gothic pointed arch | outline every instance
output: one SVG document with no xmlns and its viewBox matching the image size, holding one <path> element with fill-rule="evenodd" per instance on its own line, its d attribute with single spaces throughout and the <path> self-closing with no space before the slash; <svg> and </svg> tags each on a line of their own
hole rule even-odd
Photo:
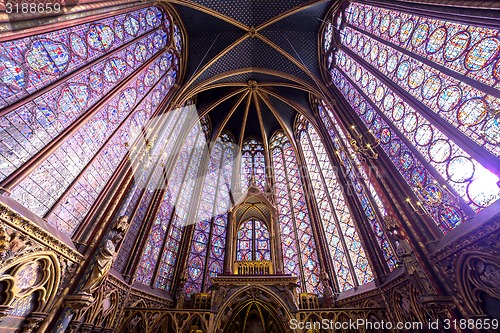
<svg viewBox="0 0 500 333">
<path fill-rule="evenodd" d="M 457 276 L 458 288 L 464 296 L 463 301 L 467 307 L 469 312 L 478 315 L 480 314 L 485 315 L 489 314 L 493 316 L 498 315 L 495 309 L 500 301 L 500 294 L 498 290 L 498 273 L 500 270 L 500 264 L 496 256 L 485 253 L 472 252 L 462 254 L 457 263 Z"/>
<path fill-rule="evenodd" d="M 235 293 L 229 296 L 219 307 L 219 311 L 214 320 L 214 327 L 219 329 L 226 330 L 232 328 L 231 326 L 243 312 L 243 319 L 247 313 L 257 306 L 261 308 L 261 313 L 258 317 L 264 321 L 264 328 L 266 319 L 263 315 L 262 310 L 269 316 L 280 330 L 277 332 L 287 332 L 288 327 L 281 326 L 290 321 L 293 317 L 290 306 L 277 294 L 265 286 L 248 286 L 242 288 Z M 240 323 L 243 324 L 244 318 Z M 240 330 L 244 327 L 239 326 Z"/>
<path fill-rule="evenodd" d="M 335 89 L 360 119 L 363 131 L 370 132 L 380 143 L 380 148 L 392 162 L 413 193 L 424 214 L 428 215 L 442 232 L 446 233 L 500 198 L 498 139 L 500 126 L 496 114 L 500 104 L 496 73 L 498 65 L 500 42 L 495 28 L 481 27 L 477 23 L 451 15 L 449 21 L 438 16 L 430 17 L 418 13 L 410 7 L 397 11 L 382 5 L 346 2 L 329 16 L 320 39 L 323 52 L 322 61 L 325 78 L 335 84 Z M 416 200 L 410 197 L 409 202 Z"/>
<path fill-rule="evenodd" d="M 230 233 L 233 238 L 230 245 L 231 249 L 231 256 L 228 263 L 234 273 L 243 274 L 255 274 L 245 270 L 246 265 L 245 262 L 256 262 L 260 261 L 269 262 L 270 266 L 264 269 L 263 274 L 272 274 L 282 270 L 282 261 L 277 250 L 277 246 L 279 242 L 276 232 L 276 215 L 275 208 L 269 197 L 262 192 L 260 185 L 256 184 L 255 177 L 251 176 L 249 186 L 238 201 L 234 205 L 231 210 Z"/>
<path fill-rule="evenodd" d="M 180 32 L 170 13 L 160 6 L 131 6 L 119 14 L 109 13 L 92 22 L 85 19 L 75 21 L 63 29 L 47 26 L 41 34 L 32 30 L 25 37 L 3 41 L 2 50 L 9 50 L 9 55 L 2 53 L 2 61 L 15 76 L 8 75 L 1 85 L 2 98 L 0 103 L 2 124 L 0 132 L 2 143 L 2 171 L 0 177 L 1 186 L 15 200 L 68 236 L 78 239 L 80 231 L 91 228 L 84 224 L 92 217 L 90 213 L 109 189 L 109 184 L 127 161 L 126 157 L 136 142 L 142 142 L 143 130 L 171 96 L 172 88 L 181 70 L 179 66 L 182 53 L 179 42 Z"/>
</svg>

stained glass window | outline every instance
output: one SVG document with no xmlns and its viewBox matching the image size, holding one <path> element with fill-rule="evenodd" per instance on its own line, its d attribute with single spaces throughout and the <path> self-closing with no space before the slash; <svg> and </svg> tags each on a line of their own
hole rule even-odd
<svg viewBox="0 0 500 333">
<path fill-rule="evenodd" d="M 226 133 L 222 133 L 212 148 L 205 176 L 203 189 L 200 198 L 191 248 L 188 261 L 188 276 L 185 288 L 188 294 L 205 291 L 211 284 L 209 277 L 214 276 L 223 272 L 224 259 L 226 240 L 227 218 L 230 202 L 229 196 L 234 162 L 234 140 Z"/>
<path fill-rule="evenodd" d="M 379 37 L 390 44 L 400 47 L 409 52 L 429 60 L 440 66 L 445 66 L 460 74 L 464 74 L 477 81 L 493 87 L 500 88 L 499 62 L 500 56 L 500 49 L 499 30 L 475 25 L 449 21 L 416 15 L 353 2 L 347 10 L 347 25 L 360 29 L 364 33 Z"/>
<path fill-rule="evenodd" d="M 62 84 L 56 85 L 38 97 L 26 102 L 0 118 L 1 122 L 0 132 L 2 143 L 0 147 L 0 156 L 5 164 L 0 175 L 0 180 L 2 180 L 53 140 L 62 132 L 68 128 L 74 121 L 92 111 L 94 106 L 99 102 L 120 83 L 140 66 L 160 51 L 166 44 L 166 33 L 162 30 L 151 32 L 138 41 L 109 57 L 92 64 L 76 75 L 69 78 Z M 127 55 L 140 45 L 157 36 L 160 42 L 147 51 L 143 59 L 126 61 Z M 118 119 L 118 109 L 108 111 L 106 120 L 116 123 Z M 168 53 L 162 59 L 164 71 L 170 67 L 172 54 Z"/>
<path fill-rule="evenodd" d="M 161 27 L 163 15 L 159 7 L 149 7 L 137 10 L 131 9 L 129 12 L 95 21 L 37 35 L 0 43 L 0 57 L 2 65 L 0 69 L 0 108 L 10 105 L 47 86 L 59 79 L 70 75 L 79 69 L 103 56 L 111 58 L 125 49 L 127 44 L 138 37 L 145 36 Z M 157 19 L 151 21 L 152 25 L 138 26 L 132 24 L 147 12 L 150 17 L 154 15 Z M 149 34 L 149 38 L 166 44 L 167 34 L 160 35 Z"/>
<path fill-rule="evenodd" d="M 415 194 L 425 211 L 429 213 L 443 232 L 453 229 L 470 215 L 490 205 L 500 198 L 500 183 L 498 175 L 488 169 L 500 155 L 498 140 L 500 136 L 500 124 L 490 111 L 500 109 L 498 68 L 500 61 L 500 49 L 499 30 L 470 24 L 446 21 L 353 2 L 345 10 L 345 22 L 335 28 L 340 29 L 339 48 L 325 51 L 324 56 L 329 59 L 328 68 L 333 82 L 367 127 L 380 142 L 382 150 L 387 154 Z M 332 40 L 323 40 L 324 45 L 330 45 Z M 460 207 L 471 207 L 462 211 Z"/>
<path fill-rule="evenodd" d="M 172 172 L 166 179 L 167 185 L 159 210 L 149 234 L 138 268 L 136 277 L 139 282 L 169 291 L 170 289 L 182 237 L 187 220 L 190 205 L 203 153 L 206 143 L 205 136 L 200 125 L 196 124 L 188 134 L 180 152 Z"/>
<path fill-rule="evenodd" d="M 266 167 L 264 149 L 262 143 L 255 139 L 249 139 L 243 143 L 241 162 L 241 185 L 243 193 L 248 188 L 251 178 L 253 177 L 257 186 L 264 192 L 265 188 L 266 180 L 265 165 Z"/>
<path fill-rule="evenodd" d="M 42 162 L 16 186 L 12 188 L 12 198 L 40 216 L 67 235 L 72 236 L 132 147 L 144 131 L 150 118 L 157 114 L 162 101 L 168 96 L 177 76 L 179 56 L 169 37 L 169 16 L 156 6 L 123 13 L 96 21 L 42 34 L 0 43 L 0 56 L 2 63 L 0 70 L 0 108 L 7 107 L 7 111 L 0 118 L 0 181 L 6 180 L 16 169 L 31 163 L 33 157 Z M 41 158 L 36 156 L 48 148 L 51 153 Z M 142 183 L 149 179 L 149 172 L 145 172 Z M 138 193 L 131 196 L 132 200 L 140 200 Z M 137 185 L 134 192 L 144 185 Z"/>
<path fill-rule="evenodd" d="M 270 235 L 267 225 L 263 222 L 254 218 L 252 218 L 242 223 L 241 223 L 237 231 L 236 256 L 236 261 L 266 261 L 271 260 Z"/>
<path fill-rule="evenodd" d="M 396 260 L 392 246 L 389 241 L 384 228 L 382 218 L 386 215 L 386 211 L 367 174 L 372 170 L 367 170 L 363 167 L 359 158 L 355 153 L 345 134 L 331 110 L 322 102 L 318 106 L 320 116 L 332 140 L 339 161 L 346 171 L 346 173 L 354 192 L 357 196 L 370 225 L 378 244 L 390 270 L 394 269 L 396 265 Z M 366 185 L 369 191 L 364 190 Z M 374 210 L 378 209 L 379 214 Z"/>
<path fill-rule="evenodd" d="M 423 116 L 421 111 L 413 107 L 399 94 L 395 92 L 387 85 L 371 74 L 353 59 L 340 50 L 337 55 L 338 67 L 354 82 L 359 83 L 361 79 L 356 81 L 356 72 L 360 72 L 361 76 L 368 73 L 370 83 L 366 87 L 360 86 L 361 91 L 370 96 L 370 100 L 378 111 L 386 116 L 392 123 L 413 145 L 424 158 L 473 209 L 477 211 L 489 205 L 500 197 L 500 189 L 497 183 L 499 179 L 480 164 L 452 140 Z M 349 71 L 346 66 L 348 62 L 352 63 Z M 375 89 L 371 95 L 370 92 L 372 87 Z"/>
<path fill-rule="evenodd" d="M 283 256 L 284 272 L 299 277 L 299 282 L 304 292 L 316 293 L 321 294 L 320 269 L 315 239 L 313 233 L 301 177 L 299 167 L 293 147 L 284 132 L 280 131 L 273 136 L 270 142 L 274 179 L 276 206 L 278 213 L 281 242 Z"/>
<path fill-rule="evenodd" d="M 356 31 L 347 26 L 342 35 L 342 41 L 351 51 L 356 52 L 357 48 L 353 46 L 354 41 L 363 44 L 363 51 L 357 54 L 380 73 L 386 76 L 418 100 L 421 108 L 431 113 L 435 113 L 495 155 L 500 156 L 500 146 L 494 141 L 500 133 L 500 128 L 488 125 L 495 121 L 493 116 L 487 112 L 487 108 L 500 109 L 500 100 L 489 94 L 435 68 L 413 58 L 409 55 L 397 50 L 392 46 L 377 41 L 373 38 Z M 390 104 L 396 102 L 390 97 L 386 97 L 386 106 L 390 108 Z M 371 74 L 363 72 L 359 74 L 365 75 L 364 80 L 371 80 Z M 352 64 L 357 67 L 356 62 Z M 442 41 L 446 41 L 443 36 Z"/>
<path fill-rule="evenodd" d="M 148 120 L 156 110 L 159 102 L 154 103 L 153 99 L 157 91 L 161 96 L 165 96 L 170 89 L 171 76 L 175 76 L 175 71 L 159 72 L 156 79 L 155 85 L 141 92 L 140 85 L 148 69 L 145 69 L 105 105 L 38 167 L 12 191 L 12 197 L 40 216 L 46 215 L 52 205 L 57 204 L 57 210 L 52 209 L 48 216 L 49 222 L 69 235 L 73 233 L 74 229 L 84 216 L 127 152 L 129 145 L 133 144 Z M 118 120 L 114 123 L 107 121 L 107 113 L 118 109 Z M 66 195 L 67 208 L 58 204 L 62 195 Z M 158 59 L 148 67 L 153 69 L 160 64 Z M 66 224 L 70 219 L 74 222 L 73 226 Z M 65 192 L 71 184 L 73 191 Z M 78 177 L 77 184 L 71 183 Z"/>
<path fill-rule="evenodd" d="M 149 161 L 144 168 L 137 170 L 134 176 L 134 184 L 128 191 L 128 195 L 122 202 L 118 216 L 124 215 L 128 216 L 131 222 L 129 229 L 120 247 L 120 251 L 118 256 L 114 263 L 114 269 L 122 273 L 136 243 L 140 228 L 143 223 L 147 211 L 150 206 L 154 193 L 158 190 L 164 189 L 165 185 L 165 180 L 163 176 L 164 169 L 163 167 L 167 162 L 173 158 L 172 153 L 175 144 L 179 138 L 181 130 L 186 121 L 181 112 L 169 112 L 167 115 L 167 120 L 152 149 L 150 155 L 153 159 Z M 165 211 L 161 211 L 164 216 L 168 215 Z M 152 249 L 149 251 L 157 251 L 160 249 Z M 158 255 L 151 254 L 155 259 Z"/>
<path fill-rule="evenodd" d="M 97 156 L 98 159 L 109 161 L 108 166 L 111 169 L 105 174 L 101 173 L 101 167 L 103 167 L 103 163 L 97 164 L 91 161 L 87 169 L 82 172 L 75 188 L 75 184 L 63 197 L 62 201 L 66 196 L 70 196 L 77 191 L 80 198 L 86 194 L 77 186 L 80 184 L 85 185 L 84 182 L 89 179 L 90 175 L 101 174 L 103 180 L 100 184 L 91 184 L 94 192 L 87 191 L 93 194 L 87 204 L 79 210 L 72 206 L 57 205 L 47 217 L 48 221 L 54 223 L 58 220 L 64 220 L 69 217 L 74 219 L 75 222 L 81 222 L 102 189 L 112 176 L 114 170 L 116 170 L 128 151 L 127 142 L 123 142 L 123 137 L 128 134 L 130 142 L 134 142 L 145 126 L 147 121 L 157 110 L 159 103 L 154 101 L 156 92 L 161 96 L 165 96 L 171 86 L 168 83 L 169 80 L 168 73 L 157 86 L 158 90 L 152 90 L 142 101 L 138 108 L 144 108 L 137 111 L 130 119 L 130 121 L 126 121 L 115 135 L 101 150 Z M 63 217 L 59 215 L 67 213 L 71 214 Z"/>
<path fill-rule="evenodd" d="M 314 197 L 321 219 L 322 228 L 326 238 L 328 248 L 334 269 L 334 273 L 339 291 L 345 291 L 359 285 L 372 281 L 374 277 L 356 228 L 352 214 L 348 205 L 340 183 L 336 171 L 327 153 L 320 137 L 312 125 L 306 121 L 301 114 L 297 120 L 296 130 L 301 149 L 303 153 L 308 173 L 314 193 Z"/>
</svg>

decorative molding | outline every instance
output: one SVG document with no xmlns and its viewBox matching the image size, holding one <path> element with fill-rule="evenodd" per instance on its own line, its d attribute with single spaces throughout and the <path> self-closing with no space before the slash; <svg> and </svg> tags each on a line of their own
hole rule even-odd
<svg viewBox="0 0 500 333">
<path fill-rule="evenodd" d="M 349 308 L 353 308 L 354 304 L 363 303 L 369 300 L 377 300 L 378 305 L 382 305 L 384 302 L 380 303 L 381 299 L 381 295 L 382 291 L 378 289 L 373 289 L 366 292 L 356 294 L 352 296 L 342 299 L 335 301 L 335 307 Z"/>
<path fill-rule="evenodd" d="M 132 288 L 130 291 L 128 299 L 125 307 L 130 307 L 139 300 L 143 300 L 145 303 L 145 307 L 148 307 L 161 309 L 165 309 L 173 305 L 173 301 L 166 298 L 160 297 L 144 291 L 138 289 Z"/>
<path fill-rule="evenodd" d="M 17 213 L 13 211 L 7 206 L 0 202 L 0 221 L 1 221 L 22 233 L 26 234 L 38 242 L 48 247 L 59 254 L 73 262 L 80 263 L 84 257 L 78 251 L 56 237 L 33 222 Z"/>
<path fill-rule="evenodd" d="M 219 275 L 219 276 L 211 278 L 213 284 L 228 286 L 236 284 L 241 285 L 255 285 L 286 285 L 290 283 L 296 283 L 298 278 L 293 276 L 273 275 L 267 275 L 263 276 L 255 275 L 250 276 L 234 275 Z"/>
<path fill-rule="evenodd" d="M 498 235 L 500 228 L 500 214 L 485 223 L 479 224 L 475 227 L 451 242 L 437 249 L 430 255 L 430 259 L 437 264 L 455 254 L 459 251 L 469 247 L 493 235 Z M 473 223 L 474 219 L 465 222 L 468 223 Z"/>
</svg>

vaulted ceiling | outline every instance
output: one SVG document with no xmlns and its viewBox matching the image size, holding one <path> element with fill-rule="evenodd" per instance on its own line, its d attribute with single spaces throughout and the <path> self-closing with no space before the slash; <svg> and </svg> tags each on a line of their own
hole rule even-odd
<svg viewBox="0 0 500 333">
<path fill-rule="evenodd" d="M 310 116 L 309 94 L 324 97 L 327 90 L 321 79 L 319 67 L 318 35 L 324 18 L 332 2 L 325 0 L 304 1 L 300 0 L 168 0 L 177 10 L 186 28 L 187 62 L 186 74 L 175 103 L 180 104 L 189 99 L 195 98 L 199 115 L 209 115 L 212 125 L 214 138 L 224 130 L 231 132 L 239 143 L 252 136 L 265 141 L 278 129 L 282 128 L 290 135 L 297 112 Z"/>
</svg>

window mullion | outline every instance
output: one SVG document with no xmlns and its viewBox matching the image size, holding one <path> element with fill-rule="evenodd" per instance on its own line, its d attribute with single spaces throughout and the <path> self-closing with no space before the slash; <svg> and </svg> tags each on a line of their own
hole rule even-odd
<svg viewBox="0 0 500 333">
<path fill-rule="evenodd" d="M 195 141 L 193 145 L 193 149 L 192 150 L 184 172 L 180 187 L 175 200 L 167 229 L 165 232 L 165 236 L 164 241 L 162 247 L 162 251 L 160 251 L 160 255 L 156 263 L 155 268 L 153 275 L 153 279 L 151 284 L 153 287 L 156 283 L 158 278 L 158 272 L 161 265 L 162 258 L 162 254 L 166 251 L 166 245 L 169 238 L 170 231 L 172 230 L 172 226 L 176 213 L 178 207 L 177 206 L 181 197 L 181 193 L 184 188 L 186 175 L 187 175 L 189 170 L 189 166 L 191 163 L 194 154 L 196 150 L 196 145 L 202 134 L 198 133 Z M 181 150 L 178 151 L 177 162 L 180 157 Z M 166 190 L 168 190 L 168 181 Z M 183 141 L 187 140 L 187 138 Z M 175 163 L 174 166 L 175 169 Z"/>
<path fill-rule="evenodd" d="M 288 203 L 292 217 L 293 226 L 295 237 L 296 253 L 298 261 L 300 278 L 302 282 L 302 287 L 303 291 L 307 291 L 306 283 L 305 278 L 303 272 L 304 267 L 302 261 L 300 244 L 298 238 L 299 237 L 297 229 L 297 223 L 294 209 L 292 201 L 292 192 L 290 188 L 290 179 L 288 173 L 288 164 L 287 164 L 283 149 L 283 145 L 278 148 L 283 160 L 283 166 L 285 174 L 286 183 L 288 195 Z"/>
<path fill-rule="evenodd" d="M 414 157 L 419 161 L 438 183 L 443 184 L 447 183 L 443 176 L 436 170 L 416 148 L 410 141 L 394 124 L 375 104 L 360 88 L 356 88 L 357 91 L 375 111 L 384 121 L 391 130 L 395 132 L 397 136 L 411 152 Z M 448 188 L 458 199 L 458 206 L 471 217 L 474 213 L 473 210 L 469 206 L 458 193 L 457 194 L 452 187 Z M 341 69 L 337 67 L 337 69 L 344 77 L 347 80 L 355 87 L 357 87 L 357 84 L 353 82 L 351 78 Z M 412 191 L 416 196 L 416 189 L 412 187 L 408 184 Z"/>
<path fill-rule="evenodd" d="M 311 148 L 312 154 L 315 160 L 316 165 L 324 187 L 326 196 L 327 196 L 329 205 L 332 210 L 332 216 L 338 229 L 339 235 L 348 265 L 350 270 L 350 274 L 356 287 L 359 285 L 358 278 L 355 273 L 354 268 L 351 257 L 346 244 L 340 223 L 338 219 L 335 207 L 333 206 L 333 202 L 331 197 L 330 192 L 323 174 L 318 158 L 307 129 L 305 129 L 304 132 L 307 138 L 309 144 Z"/>
</svg>

